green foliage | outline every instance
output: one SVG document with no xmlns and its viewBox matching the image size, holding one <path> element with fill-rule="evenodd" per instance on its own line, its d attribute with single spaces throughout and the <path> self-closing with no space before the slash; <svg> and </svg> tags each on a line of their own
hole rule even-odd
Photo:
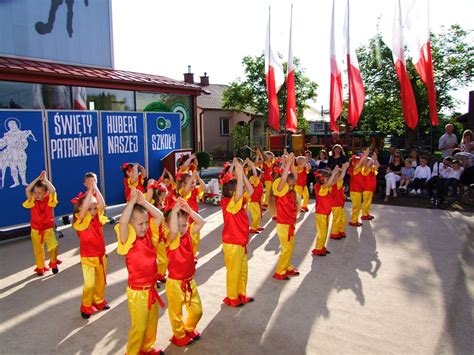
<svg viewBox="0 0 474 355">
<path fill-rule="evenodd" d="M 242 112 L 246 112 L 250 111 L 255 113 L 262 114 L 266 119 L 268 116 L 268 101 L 266 91 L 266 85 L 264 61 L 264 55 L 254 57 L 250 56 L 245 56 L 242 60 L 245 73 L 245 78 L 236 80 L 230 84 L 223 94 L 223 105 L 224 109 Z M 294 58 L 295 76 L 296 95 L 298 122 L 298 129 L 309 128 L 309 123 L 305 120 L 303 115 L 304 109 L 308 107 L 307 101 L 316 99 L 316 92 L 318 84 L 305 76 L 305 69 L 302 67 L 298 58 Z M 278 100 L 280 108 L 281 126 L 284 127 L 286 112 L 286 97 L 287 95 L 286 84 L 284 84 L 278 94 Z M 285 73 L 287 64 L 284 64 Z"/>
<path fill-rule="evenodd" d="M 366 92 L 366 98 L 363 112 L 357 128 L 361 130 L 379 130 L 388 134 L 401 135 L 405 132 L 405 128 L 400 99 L 400 88 L 390 49 L 382 41 L 379 34 L 369 41 L 368 45 L 361 47 L 357 51 L 361 72 Z M 435 83 L 440 124 L 434 131 L 442 131 L 444 124 L 457 114 L 454 110 L 458 103 L 453 96 L 453 92 L 460 88 L 466 87 L 472 84 L 474 76 L 474 45 L 469 39 L 472 31 L 464 30 L 458 25 L 454 25 L 449 28 L 443 28 L 440 34 L 431 34 L 431 44 L 434 69 Z M 419 115 L 419 129 L 426 132 L 430 130 L 430 121 L 428 101 L 426 89 L 412 62 L 408 58 L 407 69 L 412 84 Z"/>
<path fill-rule="evenodd" d="M 210 165 L 211 159 L 212 161 L 212 156 L 210 153 L 203 151 L 199 152 L 198 152 L 195 154 L 198 161 L 198 167 L 200 170 L 203 169 L 207 169 Z"/>
<path fill-rule="evenodd" d="M 244 156 L 245 150 L 245 146 L 249 144 L 250 138 L 250 126 L 247 124 L 237 124 L 232 128 L 231 135 L 233 143 L 233 148 L 235 156 Z"/>
<path fill-rule="evenodd" d="M 167 105 L 161 102 L 152 102 L 145 107 L 143 111 L 152 112 L 171 112 L 171 108 Z"/>
</svg>

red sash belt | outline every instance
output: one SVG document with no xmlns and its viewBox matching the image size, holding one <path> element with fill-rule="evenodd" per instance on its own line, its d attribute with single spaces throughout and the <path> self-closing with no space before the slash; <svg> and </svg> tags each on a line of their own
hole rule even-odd
<svg viewBox="0 0 474 355">
<path fill-rule="evenodd" d="M 186 304 L 186 297 L 188 291 L 190 294 L 189 302 L 189 306 L 191 306 L 192 298 L 193 290 L 192 292 L 191 282 L 193 278 L 188 278 L 190 279 L 182 280 L 181 281 L 181 289 L 184 294 L 184 301 Z"/>
<path fill-rule="evenodd" d="M 140 291 L 148 290 L 148 307 L 149 311 L 151 309 L 153 304 L 158 301 L 158 302 L 162 309 L 163 307 L 164 309 L 165 305 L 163 301 L 159 295 L 157 289 L 156 284 L 152 285 L 146 286 L 138 286 L 128 285 L 129 288 L 133 290 Z"/>
<path fill-rule="evenodd" d="M 44 242 L 45 231 L 48 229 L 40 229 L 39 228 L 38 233 L 40 236 L 40 243 L 43 244 Z"/>
<path fill-rule="evenodd" d="M 289 225 L 288 240 L 286 241 L 290 241 L 293 236 L 294 238 L 295 228 L 295 224 L 291 224 Z"/>
</svg>

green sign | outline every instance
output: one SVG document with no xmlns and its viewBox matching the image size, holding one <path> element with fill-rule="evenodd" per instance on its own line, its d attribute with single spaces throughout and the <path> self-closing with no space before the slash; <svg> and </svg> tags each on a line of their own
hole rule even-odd
<svg viewBox="0 0 474 355">
<path fill-rule="evenodd" d="M 188 107 L 184 104 L 179 102 L 173 105 L 171 110 L 173 111 L 171 112 L 177 113 L 180 115 L 181 127 L 184 128 L 188 127 L 190 122 L 190 115 Z"/>
</svg>

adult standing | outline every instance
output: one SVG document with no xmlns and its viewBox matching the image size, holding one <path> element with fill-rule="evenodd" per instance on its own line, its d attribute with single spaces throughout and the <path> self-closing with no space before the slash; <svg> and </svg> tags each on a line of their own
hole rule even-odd
<svg viewBox="0 0 474 355">
<path fill-rule="evenodd" d="M 439 149 L 440 149 L 442 153 L 442 157 L 444 158 L 452 155 L 452 151 L 457 145 L 457 138 L 455 134 L 453 133 L 454 127 L 452 124 L 447 124 L 445 127 L 445 134 L 442 135 L 439 140 Z"/>
<path fill-rule="evenodd" d="M 311 170 L 307 176 L 307 185 L 308 191 L 310 196 L 312 196 L 312 192 L 311 185 L 312 183 L 313 187 L 315 182 L 314 173 L 317 169 L 316 161 L 314 160 L 312 156 L 312 152 L 310 150 L 306 150 L 305 152 L 305 156 L 309 163 L 311 167 Z"/>
<path fill-rule="evenodd" d="M 340 139 L 339 132 L 334 131 L 334 132 L 331 133 L 331 137 L 329 139 L 326 145 L 326 149 L 327 151 L 332 150 L 335 145 L 343 145 L 342 141 Z"/>
<path fill-rule="evenodd" d="M 339 166 L 339 168 L 342 168 L 342 165 L 348 160 L 345 154 L 342 146 L 338 144 L 337 144 L 332 147 L 332 153 L 328 161 L 328 166 L 331 170 L 335 168 L 333 167 Z"/>
</svg>

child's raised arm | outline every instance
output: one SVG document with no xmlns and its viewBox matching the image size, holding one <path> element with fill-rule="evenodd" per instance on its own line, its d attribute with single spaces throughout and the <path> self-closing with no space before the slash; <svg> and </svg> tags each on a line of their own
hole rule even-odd
<svg viewBox="0 0 474 355">
<path fill-rule="evenodd" d="M 327 186 L 331 186 L 334 185 L 336 181 L 336 177 L 339 171 L 339 167 L 336 165 L 332 171 L 330 176 L 326 184 L 323 185 Z"/>
<path fill-rule="evenodd" d="M 124 210 L 123 211 L 119 220 L 120 239 L 122 243 L 126 243 L 128 239 L 128 226 L 133 210 L 133 208 L 137 200 L 137 190 L 134 188 L 132 188 L 130 193 L 130 197 Z"/>
<path fill-rule="evenodd" d="M 183 200 L 182 198 L 178 198 L 176 202 L 170 212 L 169 225 L 169 231 L 168 238 L 171 242 L 175 240 L 179 232 L 178 219 L 178 212 L 181 208 L 182 202 L 183 204 Z"/>
<path fill-rule="evenodd" d="M 200 230 L 206 222 L 200 215 L 190 208 L 189 204 L 185 201 L 183 200 L 181 204 L 181 209 L 187 213 L 191 218 L 194 222 L 193 227 L 191 234 L 195 234 L 199 232 Z"/>
<path fill-rule="evenodd" d="M 79 212 L 79 217 L 78 217 L 80 221 L 84 220 L 84 219 L 87 214 L 92 201 L 94 191 L 94 187 L 91 183 L 88 187 L 88 189 L 86 197 L 85 197 Z"/>
<path fill-rule="evenodd" d="M 39 176 L 32 181 L 25 189 L 25 193 L 28 200 L 30 200 L 32 195 L 32 190 L 37 181 L 42 180 L 43 180 L 46 174 L 46 172 L 44 171 L 42 171 Z"/>
<path fill-rule="evenodd" d="M 135 163 L 133 164 L 132 173 L 130 177 L 130 183 L 131 185 L 135 184 L 138 180 L 138 163 Z"/>
<path fill-rule="evenodd" d="M 147 176 L 147 172 L 145 168 L 141 165 L 138 165 L 138 170 L 139 170 L 142 177 L 142 178 L 146 178 Z"/>
<path fill-rule="evenodd" d="M 168 171 L 165 167 L 165 170 L 167 174 L 171 184 L 172 186 L 175 182 L 174 178 L 170 171 Z"/>
<path fill-rule="evenodd" d="M 243 176 L 244 174 L 243 169 L 239 162 L 237 158 L 233 158 L 233 163 L 231 169 L 233 167 L 236 173 L 237 177 L 237 181 L 236 190 L 234 196 L 234 200 L 235 202 L 239 201 L 242 196 L 243 196 L 244 190 Z"/>
<path fill-rule="evenodd" d="M 291 168 L 294 162 L 294 160 L 295 158 L 293 153 L 291 153 L 287 158 L 286 160 L 284 169 L 281 175 L 280 181 L 277 188 L 278 191 L 282 191 L 287 181 L 288 175 Z"/>
<path fill-rule="evenodd" d="M 98 188 L 96 183 L 94 183 L 93 188 L 98 204 L 97 208 L 98 208 L 99 211 L 104 212 L 106 207 L 106 204 L 103 196 Z"/>
<path fill-rule="evenodd" d="M 188 158 L 181 166 L 181 167 L 183 170 L 187 168 L 191 163 L 196 156 L 194 155 L 196 154 L 191 154 Z"/>
<path fill-rule="evenodd" d="M 252 175 L 255 177 L 257 177 L 258 174 L 257 173 L 255 165 L 251 160 L 247 158 L 246 160 L 248 165 L 252 170 Z"/>
<path fill-rule="evenodd" d="M 162 212 L 156 207 L 146 200 L 145 197 L 142 192 L 137 190 L 137 196 L 136 203 L 144 207 L 147 211 L 155 220 L 155 222 L 157 226 L 161 224 L 163 216 Z"/>
<path fill-rule="evenodd" d="M 349 162 L 346 162 L 342 164 L 342 168 L 340 174 L 338 178 L 338 180 L 343 180 L 347 171 L 349 167 Z"/>
<path fill-rule="evenodd" d="M 145 199 L 149 202 L 153 199 L 153 190 L 152 186 L 155 182 L 155 180 L 151 179 L 149 179 L 147 185 L 147 190 L 145 195 Z M 160 176 L 160 180 L 162 179 Z"/>
<path fill-rule="evenodd" d="M 196 180 L 200 186 L 203 192 L 204 190 L 205 192 L 205 186 L 206 188 L 204 181 L 202 180 L 197 172 L 197 170 L 194 170 L 193 174 L 193 178 L 196 179 Z"/>
</svg>

